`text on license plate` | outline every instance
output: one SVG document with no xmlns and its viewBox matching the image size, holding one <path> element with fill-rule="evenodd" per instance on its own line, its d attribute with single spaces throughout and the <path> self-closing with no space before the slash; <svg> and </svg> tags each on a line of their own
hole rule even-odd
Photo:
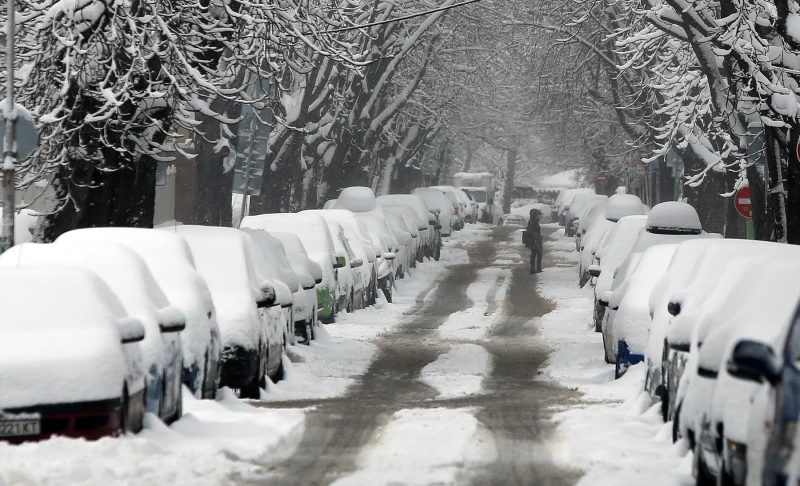
<svg viewBox="0 0 800 486">
<path fill-rule="evenodd" d="M 26 419 L 12 420 L 0 419 L 0 437 L 13 437 L 37 435 L 40 434 L 40 419 Z"/>
</svg>

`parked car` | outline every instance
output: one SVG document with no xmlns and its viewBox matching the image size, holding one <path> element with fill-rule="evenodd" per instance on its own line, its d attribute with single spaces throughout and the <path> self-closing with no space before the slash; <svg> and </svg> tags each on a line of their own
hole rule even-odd
<svg viewBox="0 0 800 486">
<path fill-rule="evenodd" d="M 325 220 L 333 240 L 337 258 L 344 258 L 344 264 L 339 270 L 338 279 L 340 300 L 338 307 L 349 312 L 363 308 L 364 298 L 369 281 L 361 271 L 364 266 L 364 256 L 360 257 L 357 256 L 345 235 L 343 224 L 332 220 Z"/>
<path fill-rule="evenodd" d="M 327 210 L 308 210 L 303 212 L 316 213 L 328 221 L 335 221 L 341 223 L 354 252 L 363 260 L 363 265 L 359 268 L 367 285 L 364 292 L 365 305 L 373 305 L 376 301 L 379 282 L 386 280 L 391 270 L 389 265 L 384 258 L 380 243 L 374 240 L 364 223 L 358 220 L 351 211 L 340 209 L 329 209 Z"/>
<path fill-rule="evenodd" d="M 252 239 L 243 232 L 232 228 L 183 225 L 174 228 L 188 243 L 198 270 L 208 284 L 217 314 L 221 335 L 222 354 L 221 363 L 221 385 L 237 390 L 242 398 L 258 398 L 267 378 L 277 381 L 283 377 L 284 330 L 277 326 L 266 310 L 278 305 L 275 287 L 265 276 L 268 272 L 263 258 Z"/>
<path fill-rule="evenodd" d="M 307 214 L 279 213 L 248 216 L 243 219 L 241 227 L 258 229 L 270 232 L 282 232 L 294 234 L 300 238 L 310 258 L 316 262 L 322 269 L 323 275 L 322 281 L 316 286 L 318 319 L 324 323 L 334 323 L 339 298 L 337 286 L 337 270 L 344 266 L 345 262 L 336 258 L 333 241 L 324 219 L 319 215 Z"/>
<path fill-rule="evenodd" d="M 445 237 L 450 236 L 454 229 L 456 215 L 452 204 L 440 190 L 429 188 L 417 188 L 411 194 L 421 197 L 430 210 L 438 211 L 437 215 L 439 220 L 441 236 Z"/>
<path fill-rule="evenodd" d="M 58 238 L 56 242 L 71 242 L 75 243 L 104 241 L 119 244 L 136 253 L 145 263 L 171 304 L 179 308 L 186 318 L 186 327 L 180 334 L 183 356 L 182 381 L 196 397 L 213 399 L 219 386 L 220 334 L 212 298 L 205 281 L 197 271 L 189 248 L 184 239 L 173 232 L 161 231 L 139 228 L 86 228 L 67 232 Z"/>
<path fill-rule="evenodd" d="M 594 315 L 595 329 L 599 333 L 602 329 L 602 323 L 606 307 L 600 304 L 598 298 L 611 288 L 616 270 L 627 258 L 631 251 L 640 231 L 645 227 L 647 216 L 628 216 L 619 220 L 612 229 L 607 240 L 607 246 L 598 251 L 596 255 L 599 265 L 593 265 L 589 267 L 588 271 L 591 276 L 597 278 L 594 290 L 595 298 L 595 311 Z M 606 359 L 610 362 L 611 357 L 607 354 Z"/>
<path fill-rule="evenodd" d="M 566 213 L 577 197 L 583 198 L 595 195 L 594 189 L 586 188 L 576 188 L 574 189 L 566 189 L 559 194 L 553 206 L 553 213 L 551 219 L 558 222 L 560 226 L 566 226 Z"/>
<path fill-rule="evenodd" d="M 302 287 L 311 310 L 303 329 L 302 336 L 306 344 L 310 344 L 310 341 L 314 339 L 318 324 L 317 301 L 317 293 L 315 287 L 323 281 L 323 272 L 321 266 L 309 258 L 302 241 L 295 234 L 276 232 L 272 232 L 271 235 L 281 242 L 286 258 L 291 266 L 300 278 Z"/>
<path fill-rule="evenodd" d="M 102 280 L 91 272 L 76 267 L 39 265 L 34 267 L 0 268 L 0 303 L 5 315 L 0 327 L 0 382 L 3 390 L 0 394 L 0 440 L 14 442 L 46 439 L 55 435 L 93 440 L 107 436 L 139 431 L 142 427 L 145 404 L 145 371 L 138 343 L 146 337 L 142 323 L 129 316 L 116 296 Z"/>
<path fill-rule="evenodd" d="M 455 217 L 455 222 L 454 229 L 459 230 L 463 228 L 465 223 L 465 216 L 466 206 L 460 199 L 459 194 L 461 191 L 453 186 L 442 185 L 431 187 L 439 190 L 444 193 L 447 198 L 453 206 Z"/>
<path fill-rule="evenodd" d="M 394 280 L 398 270 L 401 248 L 400 243 L 391 228 L 387 223 L 382 209 L 378 204 L 373 191 L 366 187 L 350 187 L 344 189 L 337 200 L 335 208 L 348 210 L 352 212 L 357 219 L 365 225 L 372 236 L 376 246 L 380 247 L 384 254 L 384 258 L 392 270 L 387 278 L 379 282 L 379 286 L 389 302 L 391 302 Z"/>
<path fill-rule="evenodd" d="M 603 328 L 604 339 L 610 342 L 615 365 L 615 378 L 621 378 L 631 366 L 643 362 L 648 339 L 650 321 L 649 306 L 649 296 L 657 281 L 666 271 L 677 245 L 671 244 L 654 245 L 642 253 L 637 253 L 636 263 L 631 265 L 633 269 L 631 273 L 623 279 L 619 287 L 613 291 L 608 301 L 609 308 Z M 625 264 L 620 267 L 620 272 Z"/>
<path fill-rule="evenodd" d="M 275 286 L 277 304 L 281 311 L 275 312 L 277 309 L 270 308 L 273 313 L 272 318 L 279 321 L 279 326 L 285 331 L 285 343 L 294 344 L 299 320 L 301 329 L 305 327 L 300 316 L 295 316 L 295 297 L 301 291 L 299 278 L 289 264 L 284 268 L 279 259 L 279 255 L 282 250 L 282 245 L 265 231 L 248 228 L 241 228 L 253 241 L 259 249 L 268 270 L 265 275 Z"/>
<path fill-rule="evenodd" d="M 390 209 L 384 211 L 385 221 L 399 242 L 401 250 L 396 260 L 400 263 L 397 267 L 396 278 L 404 278 L 405 274 L 408 270 L 416 265 L 416 241 L 418 238 L 418 230 L 406 222 L 402 215 Z"/>
<path fill-rule="evenodd" d="M 458 188 L 457 193 L 460 202 L 462 203 L 464 219 L 466 223 L 474 223 L 478 222 L 479 214 L 479 207 L 477 203 L 470 194 Z"/>
<path fill-rule="evenodd" d="M 135 253 L 120 245 L 104 242 L 60 242 L 49 244 L 27 243 L 13 247 L 0 255 L 0 267 L 33 267 L 63 265 L 79 268 L 93 273 L 103 280 L 119 299 L 128 316 L 141 322 L 146 331 L 144 338 L 139 344 L 147 380 L 146 411 L 154 414 L 169 424 L 182 416 L 181 388 L 182 384 L 183 357 L 179 332 L 185 329 L 185 317 L 178 308 L 170 305 L 167 298 L 143 260 Z"/>
<path fill-rule="evenodd" d="M 412 268 L 416 267 L 416 262 L 423 262 L 425 256 L 426 236 L 428 229 L 428 222 L 419 218 L 413 208 L 406 206 L 394 206 L 390 205 L 383 207 L 385 214 L 395 214 L 401 219 L 406 231 L 412 235 L 414 251 L 409 263 Z"/>
<path fill-rule="evenodd" d="M 402 206 L 412 208 L 416 213 L 420 221 L 427 222 L 428 229 L 425 235 L 426 240 L 425 255 L 438 261 L 441 249 L 441 236 L 440 232 L 441 226 L 438 219 L 438 212 L 432 212 L 422 198 L 418 195 L 404 194 L 383 195 L 377 198 L 378 203 L 383 206 Z"/>
<path fill-rule="evenodd" d="M 590 209 L 594 206 L 606 202 L 609 198 L 603 195 L 577 195 L 574 199 L 566 213 L 565 233 L 567 237 L 572 237 L 576 236 L 579 223 L 580 223 L 579 218 L 586 208 Z"/>
</svg>

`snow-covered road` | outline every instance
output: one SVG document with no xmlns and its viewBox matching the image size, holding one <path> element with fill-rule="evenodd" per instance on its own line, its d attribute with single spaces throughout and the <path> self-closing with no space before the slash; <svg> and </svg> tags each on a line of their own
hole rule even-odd
<svg viewBox="0 0 800 486">
<path fill-rule="evenodd" d="M 613 381 L 613 368 L 603 362 L 601 337 L 590 328 L 591 290 L 577 288 L 574 243 L 554 227 L 546 228 L 545 273 L 530 276 L 517 229 L 471 225 L 447 241 L 441 262 L 427 262 L 398 284 L 394 302 L 349 314 L 321 330 L 312 346 L 293 346 L 286 355 L 286 379 L 262 393 L 261 401 L 242 402 L 226 390 L 216 403 L 185 398 L 185 416 L 169 428 L 151 418 L 142 435 L 91 442 L 62 439 L 19 446 L 0 445 L 0 485 L 118 484 L 223 485 L 231 484 L 344 485 L 507 484 L 568 485 L 642 484 L 665 485 L 691 484 L 689 454 L 671 443 L 668 427 L 638 394 L 643 376 L 635 366 L 621 381 Z"/>
</svg>

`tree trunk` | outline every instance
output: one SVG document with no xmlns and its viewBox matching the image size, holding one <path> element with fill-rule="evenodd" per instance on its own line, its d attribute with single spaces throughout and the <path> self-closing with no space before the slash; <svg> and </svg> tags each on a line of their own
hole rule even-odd
<svg viewBox="0 0 800 486">
<path fill-rule="evenodd" d="M 507 214 L 510 213 L 510 208 L 512 200 L 514 185 L 515 174 L 517 154 L 516 150 L 509 150 L 507 154 L 507 163 L 505 183 L 505 187 L 503 193 L 503 214 Z"/>
</svg>

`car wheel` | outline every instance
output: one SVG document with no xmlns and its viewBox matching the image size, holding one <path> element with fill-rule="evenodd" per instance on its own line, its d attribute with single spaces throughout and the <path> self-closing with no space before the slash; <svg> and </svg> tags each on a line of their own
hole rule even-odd
<svg viewBox="0 0 800 486">
<path fill-rule="evenodd" d="M 128 393 L 127 386 L 124 387 L 121 403 L 120 414 L 120 435 L 123 435 L 130 431 L 130 401 Z"/>
<path fill-rule="evenodd" d="M 680 429 L 680 419 L 681 405 L 679 405 L 676 410 L 675 415 L 673 419 L 672 430 L 672 435 L 673 443 L 677 442 L 681 438 Z"/>
<path fill-rule="evenodd" d="M 260 383 L 262 380 L 262 378 L 258 376 L 254 376 L 248 384 L 243 386 L 240 390 L 239 394 L 239 398 L 244 399 L 260 399 Z"/>
<path fill-rule="evenodd" d="M 270 378 L 273 383 L 277 383 L 282 380 L 283 380 L 285 372 L 282 358 L 281 361 L 274 375 Z"/>
<path fill-rule="evenodd" d="M 716 486 L 716 478 L 709 472 L 702 455 L 701 446 L 698 441 L 695 446 L 694 453 L 694 473 L 696 486 Z"/>
<path fill-rule="evenodd" d="M 313 327 L 310 320 L 306 320 L 303 332 L 303 337 L 304 341 L 301 343 L 306 345 L 310 345 L 312 340 L 314 339 L 313 332 Z"/>
</svg>

